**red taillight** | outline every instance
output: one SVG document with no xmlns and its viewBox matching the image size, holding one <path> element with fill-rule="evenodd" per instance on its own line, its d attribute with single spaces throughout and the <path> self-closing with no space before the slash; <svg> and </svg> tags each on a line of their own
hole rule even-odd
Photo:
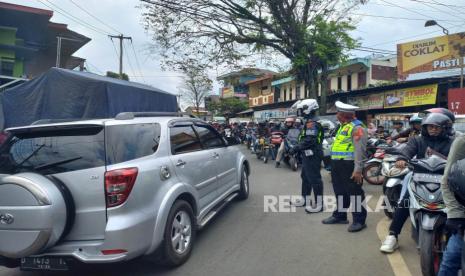
<svg viewBox="0 0 465 276">
<path fill-rule="evenodd" d="M 124 169 L 121 169 L 105 172 L 105 185 L 106 199 L 107 207 L 113 207 L 118 206 L 124 203 L 127 199 L 132 189 L 137 177 L 138 172 L 138 168 L 128 168 Z"/>
<path fill-rule="evenodd" d="M 107 255 L 122 254 L 127 252 L 127 250 L 121 249 L 111 249 L 109 250 L 103 250 L 101 251 L 103 255 Z"/>
</svg>

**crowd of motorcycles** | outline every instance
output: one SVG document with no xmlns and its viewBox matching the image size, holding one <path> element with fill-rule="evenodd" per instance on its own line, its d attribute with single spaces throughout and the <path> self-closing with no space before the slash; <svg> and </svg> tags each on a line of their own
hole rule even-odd
<svg viewBox="0 0 465 276">
<path fill-rule="evenodd" d="M 436 275 L 439 269 L 442 254 L 447 244 L 448 234 L 445 228 L 446 214 L 440 186 L 441 179 L 446 165 L 446 157 L 432 151 L 426 159 L 411 159 L 406 169 L 400 169 L 395 166 L 397 158 L 406 144 L 377 138 L 369 138 L 367 145 L 367 161 L 363 171 L 364 180 L 373 185 L 381 185 L 385 199 L 384 214 L 391 219 L 404 193 L 410 194 L 410 217 L 412 225 L 412 238 L 416 241 L 420 256 L 422 270 L 424 275 Z M 297 171 L 302 162 L 299 153 L 290 154 L 289 150 L 297 145 L 300 132 L 298 128 L 290 129 L 286 135 L 280 131 L 271 131 L 268 136 L 260 136 L 254 128 L 245 127 L 239 131 L 226 131 L 226 136 L 234 136 L 247 146 L 256 157 L 266 163 L 270 160 L 275 160 L 280 144 L 284 143 L 285 150 L 282 161 L 288 165 L 293 171 Z M 325 138 L 323 144 L 325 155 L 323 166 L 330 171 L 330 150 L 336 128 L 325 128 Z M 408 178 L 407 189 L 402 190 L 404 178 Z"/>
</svg>

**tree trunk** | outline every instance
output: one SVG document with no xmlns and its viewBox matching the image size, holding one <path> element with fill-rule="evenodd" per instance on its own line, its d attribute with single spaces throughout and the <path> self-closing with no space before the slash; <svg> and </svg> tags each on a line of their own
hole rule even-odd
<svg viewBox="0 0 465 276">
<path fill-rule="evenodd" d="M 328 75 L 328 68 L 327 64 L 323 64 L 322 69 L 321 78 L 320 76 L 321 92 L 321 102 L 320 113 L 321 115 L 325 115 L 327 112 L 327 95 L 328 89 L 327 85 Z"/>
</svg>

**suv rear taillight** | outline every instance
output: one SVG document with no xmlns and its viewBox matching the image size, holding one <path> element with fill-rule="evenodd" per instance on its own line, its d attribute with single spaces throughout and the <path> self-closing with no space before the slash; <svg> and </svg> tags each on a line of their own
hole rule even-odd
<svg viewBox="0 0 465 276">
<path fill-rule="evenodd" d="M 138 168 L 124 168 L 126 169 L 121 169 L 109 171 L 105 172 L 105 183 L 106 201 L 107 207 L 113 207 L 118 206 L 122 204 L 127 200 L 135 182 L 137 177 L 138 172 Z"/>
</svg>

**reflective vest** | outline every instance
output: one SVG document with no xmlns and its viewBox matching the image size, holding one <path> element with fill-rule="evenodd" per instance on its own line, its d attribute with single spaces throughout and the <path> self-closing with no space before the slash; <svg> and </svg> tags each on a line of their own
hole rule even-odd
<svg viewBox="0 0 465 276">
<path fill-rule="evenodd" d="M 350 160 L 354 160 L 354 153 L 355 149 L 353 144 L 352 133 L 354 127 L 363 125 L 360 121 L 356 120 L 351 122 L 340 126 L 338 130 L 331 149 L 331 159 L 339 160 L 342 159 Z"/>
</svg>

